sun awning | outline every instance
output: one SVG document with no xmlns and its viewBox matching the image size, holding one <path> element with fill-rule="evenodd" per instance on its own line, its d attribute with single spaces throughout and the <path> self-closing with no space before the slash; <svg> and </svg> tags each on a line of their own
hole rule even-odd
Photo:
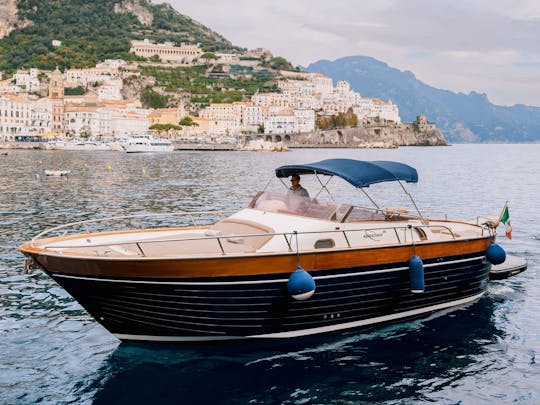
<svg viewBox="0 0 540 405">
<path fill-rule="evenodd" d="M 416 169 L 408 165 L 402 163 L 390 161 L 362 161 L 350 159 L 328 159 L 323 161 L 307 164 L 282 166 L 276 169 L 276 176 L 281 178 L 290 176 L 294 174 L 319 174 L 337 176 L 342 178 L 356 187 L 368 187 L 372 184 L 383 182 L 399 180 L 414 183 L 418 182 L 418 175 Z"/>
</svg>

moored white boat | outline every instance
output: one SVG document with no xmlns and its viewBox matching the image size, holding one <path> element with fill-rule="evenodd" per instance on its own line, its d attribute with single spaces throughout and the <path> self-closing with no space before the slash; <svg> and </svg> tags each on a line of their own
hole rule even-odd
<svg viewBox="0 0 540 405">
<path fill-rule="evenodd" d="M 136 153 L 159 152 L 170 152 L 174 151 L 174 147 L 172 143 L 169 139 L 161 139 L 155 138 L 149 134 L 143 134 L 139 135 L 134 135 L 129 138 L 125 144 L 124 148 L 127 153 Z"/>
<path fill-rule="evenodd" d="M 415 211 L 398 208 L 385 208 L 368 195 L 373 207 L 337 203 L 332 199 L 300 197 L 265 191 L 257 194 L 247 208 L 207 225 L 209 217 L 219 213 L 187 213 L 176 215 L 172 225 L 120 231 L 105 227 L 105 231 L 89 230 L 95 225 L 123 221 L 126 217 L 78 222 L 47 230 L 19 248 L 74 297 L 100 323 L 121 340 L 188 341 L 287 338 L 337 331 L 405 320 L 473 302 L 485 295 L 492 263 L 504 261 L 504 252 L 495 242 L 497 224 L 428 218 Z M 323 192 L 336 175 L 367 194 L 365 188 L 380 182 L 416 182 L 418 178 L 415 168 L 396 162 L 365 162 L 346 159 L 332 159 L 314 163 L 284 166 L 275 170 L 280 179 L 296 174 L 317 176 Z M 191 219 L 191 226 L 179 226 L 180 218 Z M 82 227 L 88 230 L 83 233 L 69 233 Z"/>
<path fill-rule="evenodd" d="M 59 140 L 53 141 L 49 148 L 55 150 L 85 151 L 107 151 L 112 150 L 108 142 L 97 141 L 81 140 L 77 140 L 69 139 L 67 140 Z"/>
<path fill-rule="evenodd" d="M 52 176 L 56 177 L 65 176 L 69 175 L 71 173 L 70 170 L 56 170 L 46 169 L 44 172 L 46 176 Z"/>
</svg>

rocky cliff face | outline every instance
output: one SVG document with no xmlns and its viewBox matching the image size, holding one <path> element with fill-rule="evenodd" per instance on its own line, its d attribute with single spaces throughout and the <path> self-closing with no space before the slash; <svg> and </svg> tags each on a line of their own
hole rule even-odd
<svg viewBox="0 0 540 405">
<path fill-rule="evenodd" d="M 123 0 L 122 2 L 114 5 L 114 12 L 118 14 L 122 14 L 131 13 L 138 19 L 141 24 L 149 26 L 153 23 L 153 15 L 151 11 L 146 7 L 142 4 L 140 0 Z"/>
<path fill-rule="evenodd" d="M 20 21 L 18 17 L 17 0 L 0 0 L 0 38 L 7 36 L 12 31 L 16 28 L 23 28 L 27 26 L 32 23 L 29 21 Z"/>
<path fill-rule="evenodd" d="M 431 125 L 426 128 L 419 128 L 414 124 L 393 124 L 375 125 L 364 124 L 357 127 L 328 130 L 321 130 L 306 134 L 295 135 L 291 136 L 291 146 L 353 147 L 368 148 L 396 148 L 400 146 L 447 146 L 448 144 L 441 132 L 435 127 Z"/>
<path fill-rule="evenodd" d="M 123 81 L 123 85 L 121 93 L 124 99 L 141 99 L 141 95 L 144 89 L 155 85 L 155 78 L 147 76 L 133 76 Z"/>
</svg>

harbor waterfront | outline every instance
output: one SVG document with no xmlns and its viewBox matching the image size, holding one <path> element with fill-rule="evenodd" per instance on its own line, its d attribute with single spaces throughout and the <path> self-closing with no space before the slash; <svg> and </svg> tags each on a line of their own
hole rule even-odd
<svg viewBox="0 0 540 405">
<path fill-rule="evenodd" d="M 421 147 L 384 150 L 346 149 L 295 149 L 288 153 L 208 152 L 183 151 L 166 154 L 132 155 L 106 152 L 14 150 L 0 157 L 0 255 L 0 359 L 0 402 L 5 403 L 111 403 L 157 402 L 162 403 L 351 403 L 359 402 L 522 403 L 540 403 L 540 371 L 535 356 L 540 350 L 540 282 L 537 276 L 540 263 L 540 224 L 536 217 L 540 207 L 537 197 L 540 145 L 457 145 L 450 147 Z M 491 283 L 487 295 L 472 305 L 433 317 L 374 330 L 298 340 L 288 343 L 248 343 L 198 347 L 191 346 L 119 344 L 57 285 L 40 272 L 24 273 L 24 259 L 16 247 L 46 228 L 64 223 L 106 216 L 177 211 L 236 210 L 246 206 L 256 191 L 263 189 L 275 167 L 292 163 L 316 161 L 329 158 L 400 161 L 417 167 L 420 183 L 409 188 L 420 206 L 429 210 L 444 206 L 449 217 L 475 220 L 474 213 L 497 216 L 508 199 L 514 238 L 508 241 L 500 228 L 498 240 L 508 253 L 526 258 L 530 267 L 517 277 Z M 69 176 L 45 177 L 44 170 L 70 170 Z"/>
</svg>

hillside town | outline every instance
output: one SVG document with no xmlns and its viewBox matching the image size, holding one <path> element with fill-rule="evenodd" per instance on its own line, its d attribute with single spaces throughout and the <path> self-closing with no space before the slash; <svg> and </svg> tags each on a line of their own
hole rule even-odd
<svg viewBox="0 0 540 405">
<path fill-rule="evenodd" d="M 198 108 L 186 102 L 180 102 L 172 108 L 144 108 L 139 98 L 124 98 L 123 87 L 128 78 L 141 76 L 140 64 L 112 58 L 90 68 L 44 71 L 34 68 L 18 71 L 11 76 L 0 77 L 0 140 L 10 142 L 30 137 L 49 138 L 87 138 L 109 140 L 145 133 L 162 125 L 170 125 L 167 131 L 154 131 L 158 135 L 188 142 L 232 142 L 247 134 L 265 134 L 279 140 L 290 140 L 292 135 L 316 131 L 316 122 L 323 117 L 352 112 L 360 123 L 370 119 L 375 119 L 397 124 L 401 123 L 397 106 L 390 101 L 363 97 L 352 89 L 347 81 L 339 81 L 334 85 L 332 79 L 321 74 L 292 71 L 279 71 L 277 78 L 277 92 L 257 93 L 245 100 L 231 103 L 214 103 Z M 153 58 L 156 63 L 174 66 L 191 66 L 209 63 L 201 48 L 192 44 L 155 43 L 145 40 L 132 42 L 131 52 L 142 58 Z M 249 66 L 257 70 L 263 50 L 255 50 L 246 54 L 216 53 L 213 63 L 222 65 L 223 74 L 230 75 L 239 66 Z M 82 88 L 81 94 L 69 95 L 65 89 Z"/>
</svg>

